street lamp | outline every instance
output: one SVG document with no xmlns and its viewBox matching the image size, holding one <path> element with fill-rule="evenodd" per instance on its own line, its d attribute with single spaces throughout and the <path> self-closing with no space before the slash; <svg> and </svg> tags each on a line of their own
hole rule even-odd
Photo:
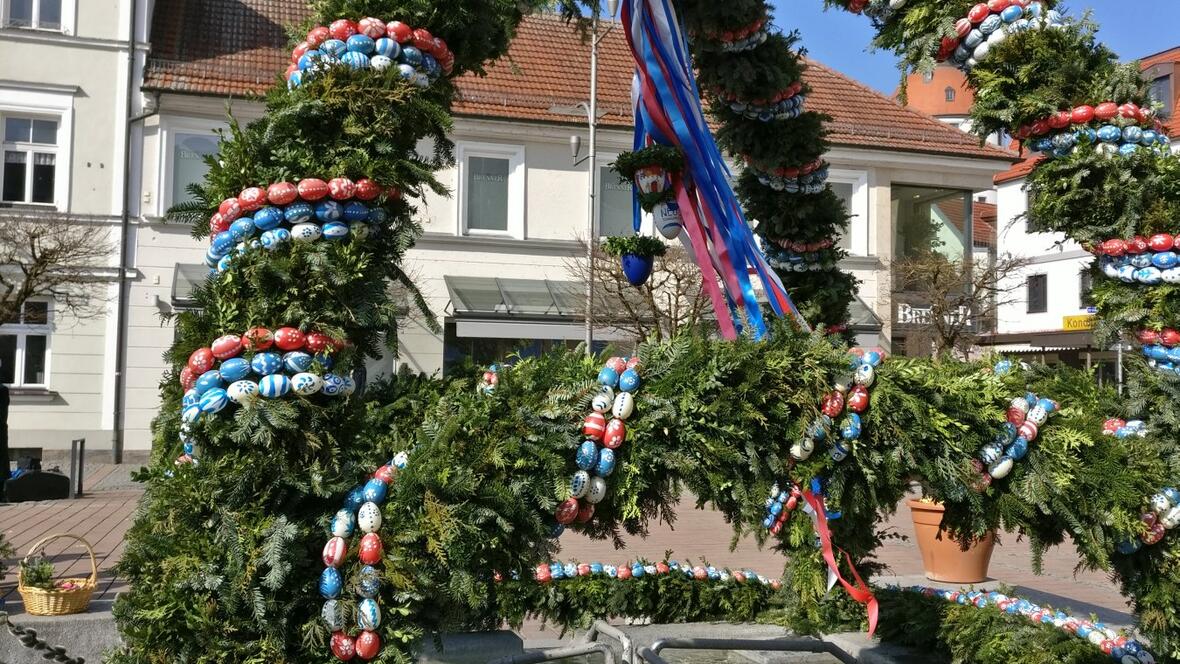
<svg viewBox="0 0 1180 664">
<path fill-rule="evenodd" d="M 577 159 L 581 148 L 580 137 L 576 135 L 570 136 L 570 148 L 575 167 L 583 161 L 589 160 L 588 209 L 587 267 L 585 297 L 585 351 L 587 355 L 593 355 L 593 278 L 594 252 L 597 242 L 596 208 L 597 166 L 596 156 L 597 126 L 598 119 L 597 102 L 598 45 L 614 27 L 610 28 L 605 32 L 599 35 L 600 3 L 596 0 L 592 8 L 591 40 L 590 83 L 589 103 L 585 105 L 588 117 L 589 141 L 587 157 L 581 160 Z M 618 9 L 618 0 L 606 0 L 607 8 L 611 19 L 615 16 Z"/>
</svg>

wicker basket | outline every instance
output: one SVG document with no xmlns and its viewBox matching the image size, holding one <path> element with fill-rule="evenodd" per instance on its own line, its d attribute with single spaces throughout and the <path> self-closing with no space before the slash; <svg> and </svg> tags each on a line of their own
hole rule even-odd
<svg viewBox="0 0 1180 664">
<path fill-rule="evenodd" d="M 18 575 L 18 590 L 23 600 L 26 612 L 31 615 L 48 616 L 57 616 L 78 613 L 86 611 L 97 582 L 97 564 L 92 546 L 84 538 L 70 534 L 55 534 L 43 538 L 32 546 L 24 559 L 26 561 L 45 547 L 49 543 L 60 538 L 71 538 L 82 544 L 87 549 L 92 569 L 88 578 L 70 578 L 60 580 L 73 582 L 77 586 L 72 589 L 47 589 L 24 586 L 23 574 Z"/>
</svg>

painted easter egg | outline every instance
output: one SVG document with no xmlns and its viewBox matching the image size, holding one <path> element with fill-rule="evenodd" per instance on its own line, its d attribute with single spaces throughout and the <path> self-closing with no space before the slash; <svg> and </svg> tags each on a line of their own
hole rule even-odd
<svg viewBox="0 0 1180 664">
<path fill-rule="evenodd" d="M 262 376 L 278 373 L 282 370 L 283 366 L 282 358 L 278 353 L 268 351 L 256 353 L 250 361 L 250 367 L 256 373 Z"/>
<path fill-rule="evenodd" d="M 1019 460 L 1023 458 L 1027 455 L 1030 439 L 1029 439 L 1022 436 L 1015 439 L 1007 448 L 1005 452 L 1008 456 L 1015 460 Z"/>
<path fill-rule="evenodd" d="M 230 384 L 226 390 L 227 396 L 230 400 L 237 404 L 245 406 L 250 404 L 257 400 L 259 396 L 259 385 L 253 381 L 249 380 L 239 380 Z"/>
<path fill-rule="evenodd" d="M 197 421 L 201 417 L 202 412 L 198 403 L 191 406 L 185 407 L 182 411 L 182 423 L 185 424 Z M 182 431 L 184 431 L 183 424 L 182 425 Z"/>
<path fill-rule="evenodd" d="M 616 373 L 621 374 L 626 370 L 626 361 L 623 357 L 615 356 L 610 358 L 606 361 L 605 365 L 615 371 Z"/>
<path fill-rule="evenodd" d="M 293 327 L 288 326 L 277 329 L 274 333 L 274 343 L 280 349 L 286 351 L 292 351 L 297 350 L 303 347 L 305 340 L 305 335 L 301 331 Z"/>
<path fill-rule="evenodd" d="M 211 345 L 211 350 L 215 358 L 219 360 L 225 360 L 236 356 L 242 352 L 242 341 L 241 337 L 235 334 L 227 334 L 216 339 Z"/>
<path fill-rule="evenodd" d="M 367 533 L 372 533 L 378 531 L 381 527 L 383 520 L 381 511 L 378 505 L 373 502 L 366 502 L 359 509 L 357 515 L 357 523 L 362 532 Z"/>
<path fill-rule="evenodd" d="M 347 544 L 343 537 L 335 536 L 327 541 L 322 552 L 322 560 L 325 566 L 334 568 L 339 567 L 343 562 L 347 553 Z"/>
<path fill-rule="evenodd" d="M 253 222 L 256 229 L 263 231 L 274 229 L 284 220 L 284 214 L 282 209 L 275 207 L 266 207 L 254 213 Z"/>
<path fill-rule="evenodd" d="M 231 224 L 229 231 L 235 240 L 241 241 L 252 236 L 256 229 L 253 219 L 250 217 L 242 217 Z"/>
<path fill-rule="evenodd" d="M 624 392 L 632 392 L 638 389 L 640 385 L 640 377 L 637 369 L 628 369 L 620 375 L 618 382 L 619 389 Z"/>
<path fill-rule="evenodd" d="M 1003 456 L 988 467 L 988 471 L 992 478 L 997 479 L 1003 479 L 1010 473 L 1014 466 L 1014 461 L 1011 457 Z"/>
<path fill-rule="evenodd" d="M 627 392 L 622 392 L 615 397 L 611 411 L 612 415 L 619 420 L 626 420 L 634 413 L 634 399 L 633 395 Z"/>
<path fill-rule="evenodd" d="M 604 414 L 612 408 L 612 402 L 605 394 L 596 394 L 592 400 L 591 405 L 592 410 L 597 413 L 602 413 Z"/>
<path fill-rule="evenodd" d="M 371 598 L 376 596 L 380 589 L 381 577 L 379 572 L 373 567 L 365 564 L 357 574 L 356 590 L 358 594 L 365 598 Z"/>
<path fill-rule="evenodd" d="M 388 485 L 392 483 L 396 478 L 398 470 L 396 467 L 391 464 L 385 464 L 375 471 L 373 477 L 380 480 Z"/>
<path fill-rule="evenodd" d="M 603 440 L 603 444 L 610 449 L 617 449 L 625 442 L 626 433 L 625 425 L 622 419 L 612 419 L 607 425 Z"/>
<path fill-rule="evenodd" d="M 236 197 L 232 197 L 223 200 L 219 205 L 218 212 L 227 222 L 231 222 L 239 217 L 242 212 L 240 205 Z"/>
<path fill-rule="evenodd" d="M 362 563 L 370 565 L 377 564 L 381 560 L 383 552 L 383 545 L 379 536 L 375 533 L 368 533 L 362 537 L 358 553 L 358 557 Z"/>
<path fill-rule="evenodd" d="M 252 212 L 260 208 L 265 202 L 267 197 L 265 190 L 259 187 L 250 187 L 241 191 L 237 199 L 242 212 Z"/>
<path fill-rule="evenodd" d="M 357 619 L 358 627 L 363 630 L 371 630 L 375 629 L 380 625 L 381 619 L 379 606 L 374 599 L 367 598 L 360 601 L 357 606 Z"/>
<path fill-rule="evenodd" d="M 379 654 L 381 647 L 380 635 L 373 631 L 366 630 L 361 632 L 356 639 L 356 654 L 363 659 L 368 660 L 374 659 Z"/>
<path fill-rule="evenodd" d="M 327 184 L 329 196 L 336 200 L 345 200 L 353 197 L 355 193 L 355 185 L 353 181 L 347 178 L 340 177 L 331 179 Z"/>
<path fill-rule="evenodd" d="M 583 434 L 589 438 L 600 441 L 603 437 L 606 427 L 606 420 L 604 414 L 595 412 L 586 416 L 583 425 Z"/>
<path fill-rule="evenodd" d="M 843 411 L 845 403 L 845 396 L 838 391 L 833 391 L 824 397 L 821 407 L 823 414 L 833 418 L 839 416 Z"/>
<path fill-rule="evenodd" d="M 202 413 L 211 414 L 216 413 L 225 408 L 229 401 L 226 391 L 219 387 L 215 387 L 202 394 L 199 402 L 199 406 Z"/>
<path fill-rule="evenodd" d="M 614 450 L 606 448 L 599 452 L 598 461 L 594 468 L 594 472 L 599 476 L 606 477 L 613 473 L 616 463 L 616 458 Z"/>
<path fill-rule="evenodd" d="M 574 498 L 579 499 L 585 497 L 589 489 L 590 476 L 586 470 L 579 470 L 571 477 L 570 484 L 570 495 Z"/>
<path fill-rule="evenodd" d="M 295 374 L 302 372 L 306 372 L 311 366 L 312 362 L 312 355 L 303 351 L 289 351 L 281 356 L 282 365 L 286 371 Z"/>
<path fill-rule="evenodd" d="M 200 393 L 199 395 L 195 389 L 189 389 L 184 394 L 182 398 L 182 408 L 183 408 L 199 404 Z"/>
<path fill-rule="evenodd" d="M 1035 425 L 1038 426 L 1042 425 L 1047 420 L 1048 412 L 1039 405 L 1037 405 L 1030 409 L 1026 417 L 1026 423 L 1030 422 Z"/>
<path fill-rule="evenodd" d="M 317 220 L 324 223 L 333 221 L 337 221 L 341 219 L 343 215 L 343 208 L 340 203 L 334 200 L 324 200 L 315 204 L 314 209 L 314 213 Z"/>
<path fill-rule="evenodd" d="M 304 396 L 314 394 L 320 391 L 323 385 L 322 379 L 316 374 L 301 372 L 291 377 L 291 385 L 293 390 L 298 394 Z"/>
<path fill-rule="evenodd" d="M 292 239 L 297 242 L 312 242 L 320 239 L 322 233 L 319 225 L 314 223 L 296 223 L 290 230 Z"/>
<path fill-rule="evenodd" d="M 370 211 L 369 207 L 360 201 L 351 201 L 344 206 L 343 213 L 343 217 L 344 221 L 351 222 L 365 221 L 369 218 Z"/>
<path fill-rule="evenodd" d="M 283 211 L 285 221 L 294 225 L 311 221 L 314 216 L 314 209 L 310 203 L 300 201 L 287 206 Z"/>
<path fill-rule="evenodd" d="M 202 374 L 212 369 L 216 358 L 210 348 L 200 348 L 192 352 L 189 357 L 186 366 L 190 368 L 196 375 Z"/>
<path fill-rule="evenodd" d="M 577 499 L 572 497 L 559 504 L 555 512 L 555 517 L 557 522 L 562 525 L 568 525 L 574 522 L 577 517 L 580 507 Z"/>
<path fill-rule="evenodd" d="M 328 240 L 340 240 L 346 238 L 349 232 L 349 226 L 345 223 L 337 221 L 334 221 L 323 224 L 321 228 L 322 237 Z"/>
<path fill-rule="evenodd" d="M 354 511 L 347 509 L 342 509 L 337 511 L 332 520 L 331 529 L 333 536 L 345 538 L 350 537 L 354 532 L 356 525 L 356 517 Z"/>
<path fill-rule="evenodd" d="M 306 201 L 317 201 L 322 199 L 328 195 L 329 191 L 327 182 L 323 180 L 315 178 L 307 178 L 297 182 L 297 190 L 299 197 Z"/>
<path fill-rule="evenodd" d="M 185 366 L 181 371 L 178 377 L 178 379 L 182 387 L 186 390 L 192 389 L 194 386 L 198 377 L 197 373 L 193 371 L 191 367 Z"/>
<path fill-rule="evenodd" d="M 323 384 L 321 389 L 322 393 L 331 396 L 336 396 L 344 394 L 345 384 L 344 379 L 337 374 L 327 373 L 322 376 Z"/>
<path fill-rule="evenodd" d="M 609 366 L 605 366 L 600 372 L 597 379 L 601 385 L 613 388 L 618 385 L 620 378 L 620 374 Z"/>
<path fill-rule="evenodd" d="M 598 460 L 599 454 L 597 445 L 593 440 L 582 441 L 577 451 L 575 459 L 576 465 L 583 470 L 588 470 L 594 467 Z"/>
<path fill-rule="evenodd" d="M 334 599 L 340 596 L 342 585 L 342 579 L 338 570 L 334 567 L 328 567 L 323 570 L 319 583 L 319 593 L 326 599 Z"/>
<path fill-rule="evenodd" d="M 849 392 L 848 403 L 848 409 L 855 413 L 862 413 L 866 411 L 870 403 L 870 397 L 868 389 L 863 385 L 858 384 Z"/>
<path fill-rule="evenodd" d="M 855 379 L 856 384 L 871 387 L 875 379 L 875 368 L 871 365 L 866 363 L 860 365 L 856 371 Z"/>
<path fill-rule="evenodd" d="M 332 633 L 330 641 L 330 647 L 333 654 L 338 659 L 342 661 L 349 661 L 355 657 L 356 653 L 355 641 L 352 637 L 340 631 Z"/>
<path fill-rule="evenodd" d="M 259 393 L 266 398 L 278 398 L 284 396 L 290 389 L 290 380 L 286 375 L 280 374 L 271 374 L 263 377 L 259 382 Z"/>
<path fill-rule="evenodd" d="M 980 450 L 979 457 L 984 463 L 989 465 L 998 461 L 1004 452 L 1004 446 L 994 442 L 986 445 Z"/>
<path fill-rule="evenodd" d="M 386 35 L 390 38 L 400 43 L 405 43 L 410 42 L 413 36 L 413 31 L 411 27 L 399 21 L 391 21 L 386 24 Z"/>
<path fill-rule="evenodd" d="M 379 503 L 383 502 L 387 493 L 387 485 L 379 479 L 372 478 L 367 481 L 362 490 L 362 494 L 364 501 Z"/>
<path fill-rule="evenodd" d="M 1038 428 L 1036 424 L 1030 420 L 1027 420 L 1019 426 L 1018 432 L 1019 436 L 1023 437 L 1028 441 L 1034 441 L 1038 433 Z"/>
<path fill-rule="evenodd" d="M 1007 410 L 1007 418 L 1008 422 L 1018 427 L 1023 424 L 1026 418 L 1026 411 L 1014 406 L 1010 406 Z"/>
<path fill-rule="evenodd" d="M 578 512 L 575 518 L 575 521 L 582 524 L 587 523 L 592 520 L 595 510 L 595 505 L 588 503 L 580 504 Z"/>
<path fill-rule="evenodd" d="M 243 336 L 243 345 L 247 350 L 256 351 L 264 351 L 270 348 L 273 344 L 273 336 L 270 330 L 264 327 L 255 327 L 246 332 Z"/>
<path fill-rule="evenodd" d="M 221 375 L 218 370 L 210 370 L 201 374 L 195 382 L 193 388 L 200 397 L 211 389 L 221 387 L 223 383 Z"/>
<path fill-rule="evenodd" d="M 592 504 L 596 504 L 600 502 L 605 498 L 607 491 L 607 485 L 604 479 L 596 476 L 589 479 L 588 491 L 585 498 L 588 503 Z"/>
<path fill-rule="evenodd" d="M 329 599 L 324 604 L 321 611 L 321 617 L 326 626 L 333 631 L 337 631 L 343 629 L 345 621 L 345 613 L 343 605 L 337 600 L 333 599 Z"/>
<path fill-rule="evenodd" d="M 283 206 L 294 202 L 298 195 L 298 191 L 296 187 L 293 183 L 283 181 L 271 184 L 267 187 L 266 194 L 267 201 L 273 205 Z"/>
</svg>

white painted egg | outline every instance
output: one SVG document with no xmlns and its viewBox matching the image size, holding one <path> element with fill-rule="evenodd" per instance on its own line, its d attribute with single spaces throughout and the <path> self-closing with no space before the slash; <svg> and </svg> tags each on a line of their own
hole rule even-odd
<svg viewBox="0 0 1180 664">
<path fill-rule="evenodd" d="M 1171 530 L 1175 529 L 1180 526 L 1180 507 L 1173 507 L 1160 517 L 1160 522 L 1166 529 Z"/>
<path fill-rule="evenodd" d="M 578 470 L 572 477 L 570 483 L 570 489 L 571 497 L 579 499 L 585 497 L 589 491 L 590 479 L 589 473 L 584 470 Z"/>
<path fill-rule="evenodd" d="M 587 502 L 591 504 L 596 504 L 600 502 L 605 498 L 607 491 L 607 485 L 604 479 L 598 476 L 589 479 L 589 489 L 585 497 Z"/>
<path fill-rule="evenodd" d="M 256 401 L 259 397 L 259 385 L 253 381 L 247 380 L 240 380 L 231 383 L 227 389 L 227 394 L 230 400 L 240 405 L 248 405 Z"/>
<path fill-rule="evenodd" d="M 341 393 L 345 396 L 349 396 L 355 393 L 357 386 L 356 382 L 350 375 L 342 377 Z"/>
<path fill-rule="evenodd" d="M 989 474 L 995 479 L 1003 479 L 1010 473 L 1014 466 L 1014 461 L 1011 457 L 1003 456 L 989 467 Z"/>
<path fill-rule="evenodd" d="M 365 533 L 370 533 L 378 531 L 381 527 L 383 519 L 380 509 L 376 503 L 370 501 L 362 504 L 357 513 L 357 523 L 360 529 Z"/>
<path fill-rule="evenodd" d="M 352 511 L 345 509 L 341 509 L 335 515 L 333 519 L 331 528 L 333 536 L 345 538 L 351 537 L 356 526 L 356 518 Z"/>
<path fill-rule="evenodd" d="M 812 450 L 810 444 L 806 450 L 803 445 L 803 442 L 810 442 L 808 441 L 801 441 L 801 442 L 794 443 L 790 449 L 790 453 L 792 457 L 798 460 L 805 460 L 810 457 Z"/>
<path fill-rule="evenodd" d="M 1048 413 L 1045 409 L 1038 405 L 1030 409 L 1026 417 L 1026 421 L 1030 421 L 1037 426 L 1043 425 L 1047 419 Z"/>
<path fill-rule="evenodd" d="M 608 385 L 601 385 L 598 390 L 598 394 L 605 395 L 609 401 L 613 402 L 615 395 L 614 390 Z"/>
<path fill-rule="evenodd" d="M 872 365 L 866 363 L 859 366 L 856 371 L 855 381 L 857 384 L 865 386 L 866 388 L 871 387 L 875 379 L 875 370 Z"/>
<path fill-rule="evenodd" d="M 321 231 L 319 225 L 312 223 L 298 223 L 291 227 L 291 235 L 294 242 L 311 242 L 320 239 L 321 235 Z"/>
<path fill-rule="evenodd" d="M 596 394 L 592 401 L 591 406 L 593 411 L 599 413 L 606 413 L 611 407 L 612 403 L 610 398 L 604 394 Z"/>
<path fill-rule="evenodd" d="M 306 372 L 302 372 L 294 375 L 291 379 L 291 387 L 297 394 L 306 396 L 319 392 L 323 385 L 322 379 L 316 374 Z"/>
<path fill-rule="evenodd" d="M 343 605 L 333 598 L 325 602 L 322 609 L 321 616 L 326 626 L 332 631 L 338 631 L 343 629 L 345 625 L 345 611 Z"/>
<path fill-rule="evenodd" d="M 617 395 L 614 400 L 612 410 L 612 415 L 616 418 L 622 420 L 628 419 L 634 413 L 634 398 L 632 393 L 624 392 Z"/>
</svg>

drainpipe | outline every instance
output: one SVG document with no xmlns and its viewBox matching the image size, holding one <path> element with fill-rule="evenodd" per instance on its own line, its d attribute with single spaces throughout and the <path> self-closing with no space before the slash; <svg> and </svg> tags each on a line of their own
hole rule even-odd
<svg viewBox="0 0 1180 664">
<path fill-rule="evenodd" d="M 156 93 L 154 108 L 134 116 L 135 77 L 138 0 L 130 0 L 128 51 L 125 109 L 126 121 L 124 143 L 122 210 L 120 233 L 120 252 L 118 281 L 116 347 L 113 422 L 114 435 L 112 453 L 113 463 L 122 463 L 124 442 L 125 378 L 127 311 L 128 304 L 127 297 L 129 261 L 129 244 L 131 220 L 131 159 L 132 129 L 135 124 L 158 113 L 160 93 Z"/>
</svg>

